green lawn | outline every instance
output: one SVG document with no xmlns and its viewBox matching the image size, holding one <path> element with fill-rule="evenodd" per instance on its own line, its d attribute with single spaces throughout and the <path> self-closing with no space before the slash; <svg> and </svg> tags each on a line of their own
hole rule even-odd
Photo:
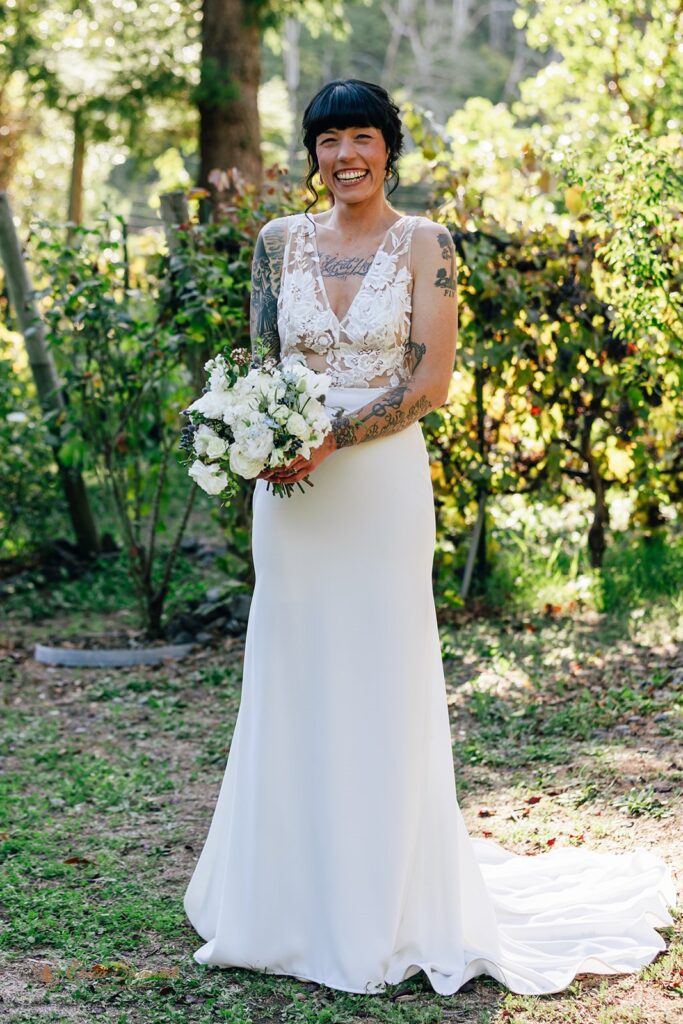
<svg viewBox="0 0 683 1024">
<path fill-rule="evenodd" d="M 584 975 L 564 993 L 534 999 L 511 995 L 491 979 L 478 978 L 456 996 L 438 997 L 421 974 L 377 997 L 348 994 L 283 978 L 200 966 L 191 957 L 201 941 L 183 915 L 182 896 L 203 841 L 219 787 L 238 705 L 243 646 L 233 639 L 179 663 L 140 670 L 71 670 L 42 667 L 30 658 L 31 642 L 42 626 L 35 610 L 23 620 L 15 607 L 10 640 L 2 660 L 5 764 L 1 784 L 5 816 L 0 826 L 4 862 L 1 900 L 6 924 L 0 939 L 0 1007 L 11 1024 L 105 1021 L 114 1024 L 214 1024 L 399 1022 L 547 1024 L 672 1024 L 683 1015 L 683 948 L 680 924 L 664 933 L 671 947 L 640 974 L 607 979 Z M 683 784 L 680 623 L 673 608 L 662 605 L 639 616 L 535 615 L 479 619 L 461 614 L 441 624 L 459 797 L 471 834 L 491 836 L 520 853 L 573 843 L 606 850 L 655 849 L 675 865 L 683 852 Z M 50 629 L 68 633 L 70 610 L 62 622 L 54 608 Z"/>
</svg>

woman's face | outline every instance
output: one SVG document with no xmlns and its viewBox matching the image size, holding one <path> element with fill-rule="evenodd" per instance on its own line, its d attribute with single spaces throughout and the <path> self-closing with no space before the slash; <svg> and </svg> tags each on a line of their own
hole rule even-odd
<svg viewBox="0 0 683 1024">
<path fill-rule="evenodd" d="M 316 140 L 316 152 L 321 176 L 328 190 L 333 196 L 335 201 L 354 202 L 366 200 L 378 190 L 383 188 L 388 160 L 388 149 L 381 130 L 374 127 L 351 127 L 342 129 L 331 128 L 319 134 Z"/>
</svg>

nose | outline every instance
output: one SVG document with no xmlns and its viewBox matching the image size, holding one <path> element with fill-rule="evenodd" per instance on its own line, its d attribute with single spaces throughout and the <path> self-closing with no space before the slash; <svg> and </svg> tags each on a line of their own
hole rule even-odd
<svg viewBox="0 0 683 1024">
<path fill-rule="evenodd" d="M 338 158 L 344 160 L 355 155 L 355 146 L 352 137 L 349 135 L 342 135 L 339 141 Z"/>
</svg>

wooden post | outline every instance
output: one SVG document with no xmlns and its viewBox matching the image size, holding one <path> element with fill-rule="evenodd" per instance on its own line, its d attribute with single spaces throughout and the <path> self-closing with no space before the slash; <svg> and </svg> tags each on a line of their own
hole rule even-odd
<svg viewBox="0 0 683 1024">
<path fill-rule="evenodd" d="M 479 546 L 485 515 L 486 495 L 483 491 L 479 496 L 477 515 L 468 550 L 466 565 L 464 570 L 460 593 L 463 600 L 467 599 L 472 579 L 473 571 L 475 560 Z"/>
<path fill-rule="evenodd" d="M 477 430 L 479 451 L 482 465 L 487 462 L 487 452 L 485 434 L 485 414 L 483 393 L 485 372 L 483 366 L 475 366 L 475 386 L 477 417 Z M 481 482 L 479 493 L 481 512 L 481 523 L 477 551 L 477 575 L 480 585 L 483 585 L 488 574 L 486 523 L 484 508 L 487 491 L 487 482 Z M 484 504 L 480 502 L 483 496 Z"/>
<path fill-rule="evenodd" d="M 64 411 L 65 403 L 54 361 L 45 339 L 45 329 L 31 295 L 32 285 L 14 224 L 8 194 L 0 190 L 0 257 L 4 266 L 9 298 L 23 336 L 30 366 L 41 407 L 45 413 Z M 101 549 L 96 527 L 84 482 L 79 471 L 60 462 L 57 445 L 53 448 L 79 552 L 86 555 L 98 553 Z"/>
<path fill-rule="evenodd" d="M 170 253 L 177 244 L 177 240 L 174 229 L 180 224 L 189 222 L 189 209 L 186 194 L 182 190 L 160 194 L 160 214 L 164 229 L 167 245 Z"/>
<path fill-rule="evenodd" d="M 485 483 L 480 483 L 477 489 L 478 503 L 477 514 L 469 545 L 467 558 L 461 585 L 460 595 L 465 601 L 468 596 L 472 580 L 475 562 L 478 570 L 477 577 L 481 585 L 485 580 L 488 570 L 486 547 L 486 511 L 487 491 Z M 482 367 L 476 366 L 475 371 L 475 394 L 477 414 L 477 430 L 479 450 L 483 461 L 486 456 L 486 449 L 484 423 L 483 384 L 484 372 Z"/>
</svg>

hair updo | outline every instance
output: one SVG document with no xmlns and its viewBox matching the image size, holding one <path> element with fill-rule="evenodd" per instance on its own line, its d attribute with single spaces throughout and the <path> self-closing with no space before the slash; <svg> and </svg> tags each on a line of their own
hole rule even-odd
<svg viewBox="0 0 683 1024">
<path fill-rule="evenodd" d="M 302 119 L 303 141 L 307 151 L 309 168 L 305 183 L 313 198 L 306 207 L 306 213 L 317 203 L 319 196 L 313 182 L 313 176 L 320 170 L 316 152 L 316 140 L 319 134 L 332 128 L 341 129 L 351 127 L 373 127 L 381 130 L 388 150 L 386 170 L 392 183 L 386 194 L 390 195 L 400 183 L 396 163 L 402 151 L 403 137 L 398 107 L 382 86 L 356 79 L 333 80 L 321 88 L 307 106 Z"/>
</svg>

